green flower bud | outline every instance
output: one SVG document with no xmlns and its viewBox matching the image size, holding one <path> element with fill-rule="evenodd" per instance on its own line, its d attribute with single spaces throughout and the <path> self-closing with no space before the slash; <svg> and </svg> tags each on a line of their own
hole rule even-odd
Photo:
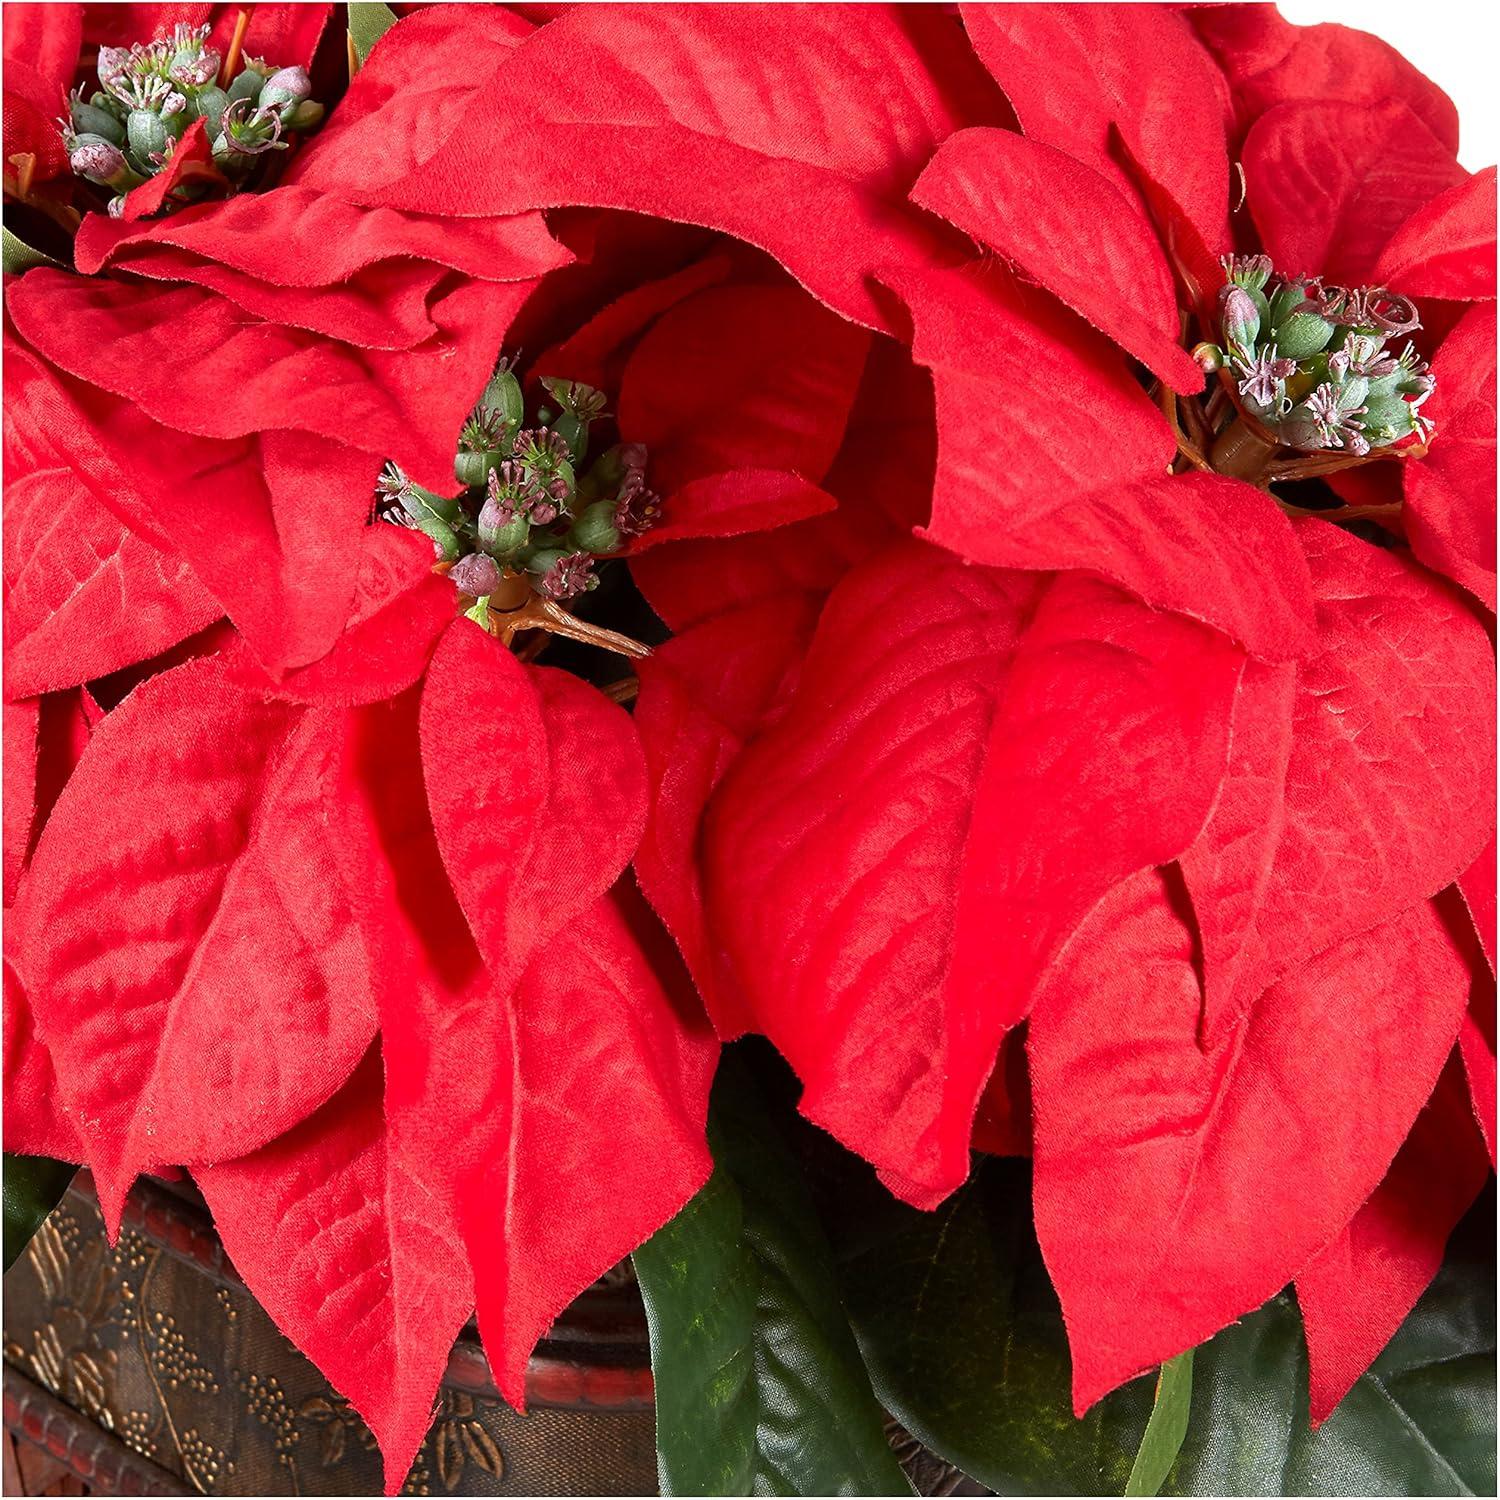
<svg viewBox="0 0 1500 1500">
<path fill-rule="evenodd" d="M 505 455 L 499 448 L 477 452 L 459 451 L 455 457 L 454 472 L 458 482 L 468 488 L 484 486 L 490 473 L 497 469 L 504 460 Z"/>
<path fill-rule="evenodd" d="M 447 523 L 435 516 L 413 522 L 414 527 L 425 534 L 432 540 L 436 557 L 441 561 L 456 562 L 464 550 L 459 538 Z"/>
<path fill-rule="evenodd" d="M 87 103 L 75 95 L 69 99 L 70 118 L 73 130 L 78 133 L 103 139 L 118 147 L 124 147 L 127 139 L 125 128 L 120 120 L 113 114 L 91 103 Z"/>
<path fill-rule="evenodd" d="M 1283 357 L 1301 361 L 1325 349 L 1334 335 L 1334 327 L 1315 312 L 1295 312 L 1274 327 L 1273 338 L 1279 352 Z"/>
<path fill-rule="evenodd" d="M 1416 430 L 1416 415 L 1412 406 L 1398 396 L 1369 400 L 1359 421 L 1369 442 L 1374 446 L 1385 446 L 1398 441 Z"/>
<path fill-rule="evenodd" d="M 267 78 L 258 97 L 260 107 L 281 110 L 285 121 L 292 109 L 310 97 L 312 85 L 306 70 L 298 65 L 279 69 Z"/>
<path fill-rule="evenodd" d="M 480 512 L 477 524 L 477 535 L 480 548 L 494 558 L 504 561 L 516 557 L 529 545 L 531 528 L 528 519 L 515 511 L 501 499 L 491 496 L 485 503 Z"/>
<path fill-rule="evenodd" d="M 1252 353 L 1261 327 L 1261 316 L 1251 295 L 1242 287 L 1231 285 L 1221 294 L 1221 320 L 1224 337 L 1231 348 L 1248 354 Z"/>
<path fill-rule="evenodd" d="M 230 101 L 227 93 L 215 85 L 209 85 L 199 91 L 193 103 L 199 118 L 203 119 L 210 139 L 219 134 L 222 116 Z"/>
<path fill-rule="evenodd" d="M 308 131 L 321 122 L 326 112 L 323 104 L 313 100 L 306 100 L 294 108 L 286 118 L 288 128 L 301 131 Z"/>
<path fill-rule="evenodd" d="M 1222 368 L 1226 362 L 1224 352 L 1215 345 L 1207 342 L 1201 342 L 1190 351 L 1192 359 L 1207 373 L 1212 374 Z"/>
<path fill-rule="evenodd" d="M 497 413 L 504 426 L 512 433 L 520 427 L 525 419 L 524 399 L 522 389 L 508 362 L 504 361 L 488 383 L 479 404 Z"/>
<path fill-rule="evenodd" d="M 401 496 L 402 506 L 415 521 L 433 517 L 452 524 L 461 517 L 461 506 L 457 499 L 442 496 L 413 482 L 409 482 Z"/>
<path fill-rule="evenodd" d="M 128 116 L 126 128 L 130 149 L 137 161 L 143 165 L 150 163 L 151 157 L 165 151 L 169 133 L 166 125 L 160 115 L 148 110 L 132 110 Z"/>
<path fill-rule="evenodd" d="M 266 81 L 266 76 L 247 65 L 229 84 L 227 92 L 231 102 L 242 100 L 256 101 Z"/>
<path fill-rule="evenodd" d="M 601 500 L 587 506 L 573 525 L 568 541 L 575 549 L 598 555 L 612 553 L 618 550 L 621 544 L 621 536 L 614 523 L 615 505 L 613 501 Z"/>
</svg>

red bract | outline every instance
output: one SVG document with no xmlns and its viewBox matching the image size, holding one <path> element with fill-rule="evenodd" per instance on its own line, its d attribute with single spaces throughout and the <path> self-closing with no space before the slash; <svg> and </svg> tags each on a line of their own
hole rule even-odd
<svg viewBox="0 0 1500 1500">
<path fill-rule="evenodd" d="M 453 621 L 418 687 L 366 707 L 301 706 L 218 659 L 195 660 L 148 680 L 102 723 L 50 820 L 24 881 L 20 975 L 59 1074 L 56 1108 L 35 1129 L 75 1130 L 112 1225 L 135 1172 L 180 1161 L 196 1169 L 239 1270 L 275 1317 L 373 1424 L 396 1488 L 429 1424 L 431 1397 L 455 1335 L 476 1302 L 498 1382 L 519 1405 L 529 1351 L 561 1308 L 680 1207 L 709 1171 L 701 1132 L 716 1045 L 683 996 L 648 914 L 615 883 L 638 839 L 647 793 L 629 717 L 583 683 L 554 671 L 524 667 L 475 626 Z M 86 823 L 123 798 L 133 814 L 89 835 Z M 22 1085 L 47 1064 L 17 1044 Z M 283 1223 L 273 1249 L 263 1235 L 267 1212 Z M 647 1151 L 657 1165 L 649 1175 L 625 1171 Z M 223 1003 L 233 994 L 235 1026 L 225 1029 Z M 384 1070 L 367 1054 L 378 1030 Z M 284 1275 L 289 1260 L 307 1265 L 306 1278 Z"/>
<path fill-rule="evenodd" d="M 739 7 L 578 7 L 539 27 L 503 8 L 433 7 L 393 26 L 275 188 L 151 221 L 86 220 L 72 272 L 33 269 L 7 289 L 19 346 L 8 527 L 6 895 L 19 901 L 6 1058 L 27 1141 L 89 1160 L 112 1220 L 136 1171 L 187 1163 L 253 1291 L 375 1427 L 395 1486 L 420 1442 L 449 1342 L 475 1305 L 501 1391 L 519 1402 L 528 1350 L 567 1300 L 673 1214 L 710 1169 L 701 1131 L 716 1046 L 626 868 L 663 919 L 722 1037 L 766 1033 L 803 1079 L 802 1110 L 928 1207 L 963 1183 L 971 1149 L 1034 1150 L 1036 1227 L 1068 1320 L 1078 1406 L 1208 1336 L 1296 1279 L 1310 1332 L 1314 1416 L 1325 1415 L 1418 1295 L 1482 1172 L 1473 1113 L 1494 1152 L 1494 1019 L 1493 952 L 1493 656 L 1475 600 L 1494 606 L 1493 178 L 1457 168 L 1452 106 L 1388 48 L 1339 27 L 1289 28 L 1265 7 L 789 7 L 769 48 L 762 17 Z M 523 663 L 465 620 L 420 535 L 365 523 L 383 461 L 450 495 L 455 437 L 503 347 L 535 352 L 524 373 L 595 383 L 663 495 L 661 527 L 629 546 L 631 575 L 676 637 L 641 664 L 636 721 L 573 676 Z M 1383 543 L 1296 512 L 1329 492 L 1225 476 L 1176 424 L 1205 381 L 1185 346 L 1217 337 L 1217 255 L 1271 249 L 1284 272 L 1380 279 L 1425 303 L 1436 431 L 1426 453 L 1329 476 L 1346 503 L 1375 506 Z M 133 690 L 99 723 L 86 686 L 106 672 Z M 194 633 L 224 614 L 235 629 L 196 657 Z"/>
</svg>

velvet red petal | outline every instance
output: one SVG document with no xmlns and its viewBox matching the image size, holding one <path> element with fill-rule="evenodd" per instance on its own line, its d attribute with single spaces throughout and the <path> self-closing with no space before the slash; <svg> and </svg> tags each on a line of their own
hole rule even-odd
<svg viewBox="0 0 1500 1500">
<path fill-rule="evenodd" d="M 663 504 L 663 520 L 632 545 L 632 557 L 660 545 L 691 539 L 738 536 L 793 524 L 837 509 L 838 502 L 832 495 L 788 471 L 769 469 L 742 469 L 708 475 L 680 486 Z"/>
<path fill-rule="evenodd" d="M 212 191 L 226 190 L 227 181 L 214 162 L 212 146 L 204 119 L 195 119 L 177 142 L 167 165 L 144 183 L 125 194 L 121 217 L 128 222 L 143 219 L 178 201 L 187 201 L 188 193 L 178 196 L 178 188 L 186 190 L 198 184 L 206 185 Z"/>
<path fill-rule="evenodd" d="M 1334 1241 L 1297 1273 L 1296 1288 L 1308 1349 L 1311 1422 L 1316 1426 L 1327 1418 L 1392 1337 L 1441 1266 L 1448 1236 L 1478 1195 L 1489 1175 L 1490 1162 L 1475 1126 L 1461 1062 L 1453 1055 L 1381 1184 Z"/>
<path fill-rule="evenodd" d="M 230 686 L 218 663 L 191 663 L 143 684 L 101 724 L 43 831 L 28 878 L 21 960 L 39 1024 L 52 1045 L 64 1100 L 77 1115 L 108 1223 L 117 1228 L 122 1201 L 136 1173 L 156 1165 L 218 1160 L 253 1149 L 302 1119 L 342 1083 L 373 1036 L 375 1017 L 364 948 L 336 879 L 326 824 L 319 813 L 330 722 L 258 700 Z M 130 818 L 108 815 L 126 804 Z"/>
<path fill-rule="evenodd" d="M 713 1166 L 703 1135 L 718 1046 L 686 983 L 674 984 L 670 944 L 627 886 L 575 917 L 526 973 L 513 1002 L 509 1052 L 496 1122 L 500 1135 L 467 1199 L 466 1233 L 476 1280 L 479 1323 L 498 1387 L 513 1406 L 524 1404 L 526 1362 L 538 1339 L 572 1300 L 676 1214 L 708 1178 Z"/>
<path fill-rule="evenodd" d="M 444 347 L 440 358 L 433 350 L 406 352 L 362 351 L 290 328 L 248 319 L 230 302 L 198 287 L 119 283 L 43 270 L 33 271 L 11 288 L 6 302 L 18 329 L 33 347 L 68 373 L 136 403 L 148 418 L 181 432 L 221 440 L 290 429 L 358 447 L 378 459 L 392 456 L 424 483 L 450 486 L 454 438 L 476 394 L 483 389 L 506 325 L 526 294 L 516 285 L 461 284 L 433 301 L 430 310 Z"/>
<path fill-rule="evenodd" d="M 688 541 L 631 555 L 631 573 L 653 607 L 675 630 L 737 608 L 791 592 L 826 594 L 854 564 L 905 538 L 927 517 L 936 451 L 930 378 L 894 341 L 878 337 L 873 344 L 843 444 L 823 483 L 839 504 L 835 512 L 774 530 L 723 541 Z"/>
<path fill-rule="evenodd" d="M 633 718 L 645 752 L 652 801 L 633 866 L 640 887 L 676 942 L 699 989 L 721 1029 L 733 1035 L 753 1028 L 754 1019 L 735 1009 L 733 997 L 717 994 L 712 940 L 705 923 L 697 844 L 704 811 L 715 788 L 744 746 L 779 711 L 790 691 L 818 614 L 814 595 L 788 593 L 717 617 L 674 637 L 638 665 L 640 690 Z"/>
<path fill-rule="evenodd" d="M 728 470 L 749 468 L 793 471 L 814 484 L 822 480 L 838 451 L 863 368 L 870 335 L 828 312 L 796 287 L 731 285 L 707 288 L 672 307 L 641 339 L 625 368 L 618 400 L 620 431 L 649 448 L 652 484 L 668 496 L 693 479 Z"/>
<path fill-rule="evenodd" d="M 1332 945 L 1437 893 L 1475 858 L 1494 825 L 1486 770 L 1493 754 L 1493 658 L 1482 628 L 1436 579 L 1401 559 L 1324 522 L 1298 522 L 1319 598 L 1320 650 L 1300 665 L 1280 831 L 1269 878 L 1236 882 L 1257 905 L 1249 924 L 1241 912 L 1231 929 L 1221 922 L 1220 863 L 1241 858 L 1231 847 L 1238 827 L 1229 810 L 1213 821 L 1183 867 L 1195 906 L 1211 932 L 1221 966 L 1238 964 L 1239 974 L 1227 1009 L 1222 988 L 1206 1014 L 1210 1029 L 1243 1011 L 1270 982 Z M 1267 816 L 1272 816 L 1282 751 L 1278 727 L 1267 723 L 1245 749 L 1260 762 L 1240 774 L 1266 778 Z M 1236 961 L 1230 944 L 1237 935 L 1244 945 Z"/>
<path fill-rule="evenodd" d="M 1392 99 L 1404 102 L 1451 153 L 1459 147 L 1459 117 L 1451 100 L 1389 44 L 1368 33 L 1332 23 L 1301 27 L 1283 19 L 1272 4 L 1232 4 L 1194 6 L 1185 11 L 1194 29 L 1214 55 L 1228 81 L 1242 129 L 1265 112 L 1286 101 L 1319 100 L 1366 106 Z"/>
<path fill-rule="evenodd" d="M 7 908 L 12 904 L 27 859 L 36 808 L 36 783 L 40 718 L 40 700 L 5 701 L 0 708 L 0 722 L 3 726 L 3 904 Z"/>
<path fill-rule="evenodd" d="M 1406 528 L 1414 553 L 1431 567 L 1463 586 L 1494 612 L 1496 602 L 1496 313 L 1493 303 L 1469 309 L 1441 345 L 1431 367 L 1438 384 L 1424 410 L 1439 424 L 1427 458 L 1404 466 Z"/>
<path fill-rule="evenodd" d="M 3 1074 L 6 1152 L 51 1157 L 65 1161 L 82 1161 L 84 1151 L 77 1132 L 59 1098 L 56 1075 L 49 1050 L 38 1034 L 25 988 L 8 947 L 3 960 L 4 1010 Z"/>
<path fill-rule="evenodd" d="M 9 369 L 6 385 L 5 608 L 5 690 L 8 697 L 21 697 L 74 685 L 150 658 L 208 625 L 222 612 L 183 558 L 165 553 L 130 531 L 92 495 L 69 463 L 67 449 L 88 441 L 87 434 L 58 427 L 46 374 L 25 350 L 7 342 Z"/>
<path fill-rule="evenodd" d="M 472 1278 L 462 1244 L 434 1210 L 428 1186 L 392 1170 L 387 1141 L 380 1053 L 373 1049 L 339 1093 L 310 1118 L 252 1155 L 194 1171 L 235 1269 L 280 1329 L 352 1404 L 375 1434 L 385 1459 L 388 1494 L 397 1493 L 428 1430 L 433 1400 L 456 1337 L 473 1309 Z"/>
<path fill-rule="evenodd" d="M 703 877 L 709 924 L 729 968 L 714 995 L 716 1021 L 726 1038 L 751 1027 L 770 1038 L 804 1081 L 803 1111 L 886 1172 L 933 1174 L 934 1137 L 951 1060 L 944 1000 L 964 842 L 996 703 L 1017 641 L 1046 584 L 1038 577 L 966 566 L 938 550 L 907 542 L 853 571 L 829 598 L 788 710 L 731 764 L 710 806 L 703 836 Z M 966 1153 L 970 1120 L 958 1130 L 960 1154 Z"/>
<path fill-rule="evenodd" d="M 1233 711 L 1230 760 L 1217 802 L 1201 834 L 1178 860 L 1192 900 L 1202 951 L 1203 983 L 1203 1033 L 1210 1044 L 1218 1041 L 1239 1012 L 1234 1001 L 1241 962 L 1253 934 L 1272 874 L 1285 817 L 1287 771 L 1294 744 L 1294 714 L 1297 674 L 1293 665 L 1264 666 L 1250 661 L 1241 680 Z"/>
<path fill-rule="evenodd" d="M 1183 348 L 1173 276 L 1149 219 L 1117 184 L 1064 151 L 1009 131 L 975 128 L 958 132 L 941 146 L 912 191 L 912 199 L 1008 259 L 1181 393 L 1195 396 L 1204 389 L 1204 374 Z"/>
<path fill-rule="evenodd" d="M 1496 1163 L 1497 1135 L 1496 988 L 1493 975 L 1486 981 L 1482 975 L 1476 979 L 1459 1036 L 1459 1044 L 1467 1078 L 1473 1110 L 1488 1149 L 1492 1167 Z"/>
<path fill-rule="evenodd" d="M 888 316 L 868 287 L 868 274 L 880 265 L 920 265 L 937 254 L 943 238 L 905 203 L 905 194 L 936 144 L 960 124 L 991 121 L 997 113 L 979 69 L 952 40 L 951 21 L 937 10 L 800 6 L 780 16 L 777 46 L 767 47 L 762 17 L 733 7 L 577 7 L 534 33 L 495 65 L 484 55 L 462 63 L 458 87 L 430 63 L 404 21 L 381 42 L 381 62 L 390 70 L 403 63 L 416 97 L 440 77 L 455 108 L 419 139 L 437 142 L 418 170 L 392 149 L 378 109 L 363 122 L 377 129 L 358 158 L 346 146 L 364 131 L 345 130 L 337 153 L 324 141 L 305 155 L 300 180 L 354 200 L 463 217 L 565 205 L 609 207 L 719 229 L 769 251 L 821 300 L 855 322 L 885 329 Z M 353 90 L 337 114 L 352 113 Z"/>
<path fill-rule="evenodd" d="M 1108 342 L 1046 296 L 1022 290 L 1002 267 L 971 267 L 963 270 L 892 274 L 889 283 L 905 302 L 914 324 L 913 357 L 932 372 L 937 404 L 939 461 L 929 533 L 937 542 L 982 562 L 991 541 L 1069 499 L 1117 484 L 1163 475 L 1176 450 L 1169 427 Z"/>
<path fill-rule="evenodd" d="M 457 589 L 446 576 L 434 572 L 431 541 L 422 533 L 386 524 L 374 524 L 363 531 L 355 571 L 355 592 L 349 622 L 327 655 L 272 682 L 242 643 L 228 655 L 235 679 L 251 690 L 310 705 L 351 706 L 396 697 L 419 680 L 437 643 L 458 612 Z"/>
<path fill-rule="evenodd" d="M 13 0 L 4 11 L 3 54 L 7 69 L 19 64 L 32 70 L 51 92 L 51 97 L 34 99 L 39 108 L 53 108 L 57 102 L 56 95 L 67 91 L 78 63 L 83 34 L 83 8 L 78 4 L 55 3 L 28 3 L 24 0 Z"/>
<path fill-rule="evenodd" d="M 1229 176 L 1225 132 L 1228 98 L 1223 78 L 1179 9 L 1166 5 L 970 5 L 960 7 L 972 44 L 1010 100 L 1027 137 L 1063 150 L 1133 196 L 1142 188 L 1195 277 L 1205 286 L 1214 286 L 1212 257 L 1228 247 Z M 1115 135 L 1122 140 L 1134 171 L 1120 164 Z"/>
<path fill-rule="evenodd" d="M 274 673 L 326 654 L 347 624 L 358 571 L 349 561 L 358 555 L 379 462 L 370 455 L 302 433 L 274 431 L 230 442 L 196 438 L 162 428 L 127 401 L 54 374 L 39 414 L 68 438 L 70 458 L 95 498 L 154 546 L 190 559 L 195 573 L 222 606 L 265 667 Z"/>
<path fill-rule="evenodd" d="M 1457 885 L 1474 924 L 1477 935 L 1493 974 L 1496 966 L 1496 919 L 1497 913 L 1496 842 L 1494 834 L 1471 866 L 1457 877 Z"/>
<path fill-rule="evenodd" d="M 1108 896 L 1073 942 L 1031 1018 L 1028 1044 L 1034 1099 L 1034 1211 L 1044 1256 L 1063 1306 L 1073 1358 L 1073 1403 L 1080 1414 L 1112 1388 L 1207 1338 L 1275 1293 L 1343 1228 L 1380 1181 L 1436 1081 L 1459 1026 L 1468 989 L 1467 967 L 1429 903 L 1327 951 L 1262 995 L 1233 1033 L 1205 1053 L 1197 1040 L 1200 1002 L 1192 933 L 1160 873 L 1134 877 Z"/>
<path fill-rule="evenodd" d="M 1461 300 L 1495 299 L 1496 293 L 1496 167 L 1486 167 L 1432 199 L 1408 218 L 1385 245 L 1371 274 L 1372 279 L 1413 297 Z"/>
<path fill-rule="evenodd" d="M 1249 205 L 1263 245 L 1277 265 L 1296 274 L 1320 274 L 1341 285 L 1365 282 L 1387 242 L 1420 207 L 1468 178 L 1451 153 L 1402 102 L 1388 101 L 1361 109 L 1342 103 L 1286 103 L 1263 114 L 1248 133 L 1243 156 Z"/>
<path fill-rule="evenodd" d="M 609 888 L 630 861 L 645 821 L 647 790 L 642 751 L 627 713 L 588 685 L 555 669 L 527 670 L 491 636 L 462 619 L 453 625 L 437 648 L 422 691 L 421 728 L 423 766 L 434 831 L 452 884 L 496 985 L 512 985 L 537 951 Z"/>
<path fill-rule="evenodd" d="M 955 1019 L 946 1066 L 944 1101 L 963 1116 L 963 1131 L 947 1130 L 943 1176 L 931 1185 L 951 1190 L 967 1175 L 960 1145 L 1002 1033 L 1024 1019 L 1077 926 L 1114 885 L 1138 871 L 1177 858 L 1197 837 L 1216 802 L 1228 758 L 1231 712 L 1245 657 L 1224 638 L 1181 618 L 1160 614 L 1085 576 L 1063 574 L 1049 587 L 1019 643 L 1000 698 L 973 806 L 960 879 L 953 952 L 945 984 L 946 1009 Z M 996 933 L 1004 933 L 1004 962 L 996 963 Z"/>
<path fill-rule="evenodd" d="M 1114 484 L 1080 498 L 1067 496 L 1051 510 L 1030 515 L 1011 532 L 991 533 L 953 550 L 996 565 L 1040 570 L 1073 568 L 1096 573 L 1152 605 L 1197 619 L 1236 639 L 1254 655 L 1272 662 L 1303 656 L 1315 646 L 1314 603 L 1306 561 L 1291 524 L 1265 493 L 1239 480 L 1200 472 Z M 952 447 L 940 449 L 944 470 Z"/>
</svg>

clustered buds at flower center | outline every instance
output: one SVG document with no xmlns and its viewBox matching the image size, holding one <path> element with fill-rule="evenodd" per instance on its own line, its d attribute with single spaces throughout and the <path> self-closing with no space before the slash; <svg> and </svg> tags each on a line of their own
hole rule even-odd
<svg viewBox="0 0 1500 1500">
<path fill-rule="evenodd" d="M 523 390 L 508 360 L 503 360 L 462 428 L 454 469 L 463 494 L 447 498 L 414 483 L 395 464 L 388 464 L 377 486 L 377 511 L 387 519 L 422 531 L 432 539 L 438 560 L 452 564 L 448 573 L 462 594 L 476 601 L 468 613 L 487 624 L 491 598 L 506 577 L 524 576 L 536 594 L 558 603 L 597 587 L 594 559 L 618 553 L 626 540 L 647 531 L 660 517 L 660 501 L 645 483 L 646 447 L 622 442 L 599 454 L 586 469 L 591 425 L 606 414 L 604 394 L 579 382 L 550 378 L 539 381 L 551 400 L 528 421 Z"/>
<path fill-rule="evenodd" d="M 210 28 L 177 24 L 170 35 L 128 48 L 100 47 L 97 67 L 100 89 L 85 98 L 82 85 L 68 98 L 69 117 L 59 123 L 74 174 L 115 191 L 108 210 L 118 216 L 127 192 L 168 167 L 181 139 L 194 120 L 203 119 L 221 186 L 233 192 L 249 185 L 260 156 L 288 148 L 287 133 L 310 129 L 321 120 L 325 107 L 311 98 L 311 82 L 303 67 L 273 67 L 258 59 L 244 58 L 242 70 L 224 87 L 219 82 L 221 60 L 217 50 L 206 45 Z M 169 207 L 180 206 L 205 195 L 215 185 L 208 172 L 176 185 Z"/>
<path fill-rule="evenodd" d="M 1244 408 L 1282 444 L 1306 452 L 1337 450 L 1357 458 L 1415 436 L 1424 440 L 1432 429 L 1419 412 L 1435 383 L 1410 342 L 1393 354 L 1388 342 L 1421 327 L 1413 302 L 1382 287 L 1325 286 L 1319 279 L 1275 276 L 1269 256 L 1226 256 L 1222 263 L 1227 278 L 1218 300 L 1221 345 L 1200 344 L 1192 353 L 1206 370 L 1228 370 Z"/>
</svg>

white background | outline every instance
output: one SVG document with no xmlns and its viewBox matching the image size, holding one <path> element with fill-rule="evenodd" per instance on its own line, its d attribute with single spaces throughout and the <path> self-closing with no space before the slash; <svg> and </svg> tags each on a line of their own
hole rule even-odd
<svg viewBox="0 0 1500 1500">
<path fill-rule="evenodd" d="M 1471 171 L 1496 163 L 1500 116 L 1497 112 L 1497 95 L 1500 91 L 1500 9 L 1490 0 L 1364 0 L 1358 5 L 1341 0 L 1280 0 L 1279 9 L 1286 19 L 1301 25 L 1332 21 L 1373 33 L 1392 45 L 1452 98 L 1460 114 L 1460 163 Z"/>
</svg>

